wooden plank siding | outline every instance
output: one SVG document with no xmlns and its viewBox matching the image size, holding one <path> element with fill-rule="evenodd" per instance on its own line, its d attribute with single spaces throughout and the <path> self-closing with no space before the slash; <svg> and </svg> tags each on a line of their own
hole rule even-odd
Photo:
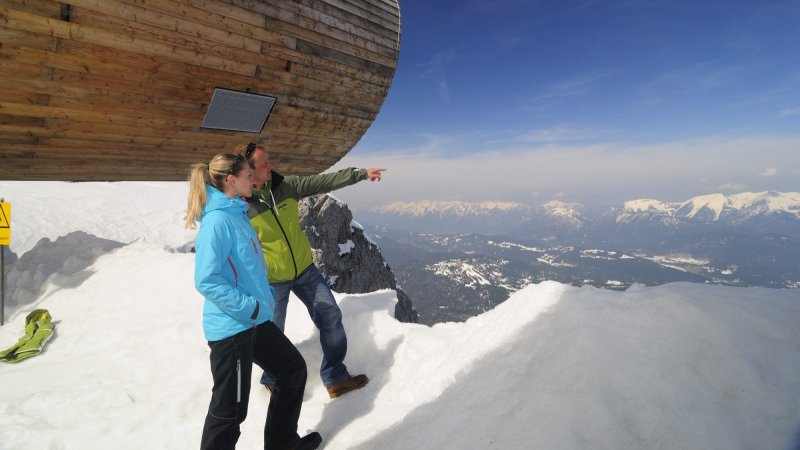
<svg viewBox="0 0 800 450">
<path fill-rule="evenodd" d="M 0 0 L 0 180 L 185 180 L 191 163 L 207 161 L 215 154 L 251 141 L 267 146 L 277 170 L 285 174 L 313 174 L 326 170 L 347 154 L 367 130 L 379 112 L 393 78 L 400 49 L 400 13 L 396 0 L 64 0 Z M 260 134 L 199 128 L 216 87 L 276 97 L 276 102 Z"/>
</svg>

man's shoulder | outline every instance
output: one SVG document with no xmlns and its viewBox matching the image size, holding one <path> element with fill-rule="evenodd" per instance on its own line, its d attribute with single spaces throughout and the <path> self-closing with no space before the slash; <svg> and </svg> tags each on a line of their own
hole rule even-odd
<svg viewBox="0 0 800 450">
<path fill-rule="evenodd" d="M 246 199 L 248 206 L 247 215 L 249 219 L 253 219 L 261 214 L 266 212 L 270 209 L 269 202 L 264 199 L 269 197 L 269 193 L 264 190 L 256 191 L 254 189 L 252 195 Z"/>
</svg>

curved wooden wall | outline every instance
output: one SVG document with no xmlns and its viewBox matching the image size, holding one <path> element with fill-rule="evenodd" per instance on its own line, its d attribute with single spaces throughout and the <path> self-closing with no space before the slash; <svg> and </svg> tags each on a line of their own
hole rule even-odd
<svg viewBox="0 0 800 450">
<path fill-rule="evenodd" d="M 0 0 L 0 180 L 184 180 L 190 165 L 249 141 L 265 144 L 279 171 L 289 174 L 311 174 L 325 170 L 342 158 L 362 137 L 378 113 L 392 81 L 399 52 L 400 18 L 397 0 L 67 0 Z M 276 103 L 261 133 L 232 132 L 199 128 L 215 87 L 277 97 Z"/>
</svg>

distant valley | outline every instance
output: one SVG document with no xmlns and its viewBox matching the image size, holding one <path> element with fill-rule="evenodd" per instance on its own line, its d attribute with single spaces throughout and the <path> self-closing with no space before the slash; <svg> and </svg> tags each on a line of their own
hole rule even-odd
<svg viewBox="0 0 800 450">
<path fill-rule="evenodd" d="M 492 308 L 526 285 L 546 280 L 554 280 L 575 285 L 590 285 L 612 289 L 625 289 L 634 283 L 653 285 L 679 281 L 777 288 L 800 288 L 800 193 L 763 192 L 695 197 L 685 202 L 667 203 L 654 200 L 635 200 L 607 210 L 590 213 L 582 205 L 557 202 L 534 206 L 507 203 L 419 202 L 404 208 L 398 205 L 357 215 L 367 234 L 378 244 L 402 287 L 414 301 L 422 323 L 430 324 L 448 321 L 461 321 Z"/>
</svg>

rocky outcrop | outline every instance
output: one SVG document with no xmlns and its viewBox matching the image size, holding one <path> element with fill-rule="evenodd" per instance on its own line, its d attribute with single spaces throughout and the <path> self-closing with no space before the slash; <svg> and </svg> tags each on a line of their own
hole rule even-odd
<svg viewBox="0 0 800 450">
<path fill-rule="evenodd" d="M 299 208 L 300 222 L 311 244 L 314 262 L 326 278 L 334 291 L 342 293 L 367 293 L 382 289 L 394 289 L 397 293 L 398 302 L 395 308 L 395 318 L 402 322 L 418 323 L 418 314 L 411 300 L 402 289 L 398 287 L 395 277 L 376 244 L 368 239 L 360 225 L 353 221 L 352 214 L 347 205 L 328 195 L 323 194 L 302 199 Z"/>
</svg>

